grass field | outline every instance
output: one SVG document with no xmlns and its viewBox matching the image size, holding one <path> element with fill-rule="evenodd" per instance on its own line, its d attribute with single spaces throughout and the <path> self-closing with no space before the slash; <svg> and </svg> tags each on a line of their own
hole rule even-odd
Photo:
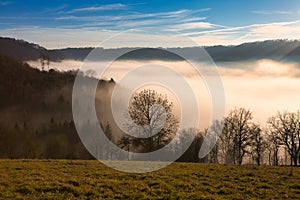
<svg viewBox="0 0 300 200">
<path fill-rule="evenodd" d="M 167 167 L 158 171 L 145 174 L 132 174 L 119 172 L 109 168 L 97 161 L 77 161 L 55 160 L 0 160 L 0 199 L 300 199 L 300 168 L 293 168 L 293 175 L 290 175 L 291 167 L 253 166 L 243 166 L 211 164 L 189 163 L 174 163 Z"/>
</svg>

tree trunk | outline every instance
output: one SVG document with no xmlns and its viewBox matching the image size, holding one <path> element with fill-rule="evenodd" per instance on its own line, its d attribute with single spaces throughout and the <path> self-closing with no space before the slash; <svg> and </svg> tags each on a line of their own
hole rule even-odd
<svg viewBox="0 0 300 200">
<path fill-rule="evenodd" d="M 260 157 L 261 157 L 259 153 L 257 156 L 257 165 L 258 165 L 262 164 L 260 162 Z"/>
<path fill-rule="evenodd" d="M 298 157 L 296 153 L 293 157 L 294 165 L 297 166 Z"/>
<path fill-rule="evenodd" d="M 276 148 L 274 152 L 274 162 L 275 166 L 278 166 L 278 149 Z"/>
</svg>

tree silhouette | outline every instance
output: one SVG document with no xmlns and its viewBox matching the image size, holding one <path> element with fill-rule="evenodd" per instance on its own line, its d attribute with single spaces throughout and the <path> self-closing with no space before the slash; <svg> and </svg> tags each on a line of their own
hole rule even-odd
<svg viewBox="0 0 300 200">
<path fill-rule="evenodd" d="M 231 111 L 230 111 L 228 115 L 225 120 L 224 127 L 225 135 L 228 135 L 230 139 L 230 142 L 233 142 L 231 147 L 230 149 L 233 155 L 233 160 L 235 164 L 242 164 L 243 159 L 246 153 L 247 153 L 247 149 L 251 144 L 251 136 L 256 127 L 254 125 L 253 127 L 252 118 L 252 114 L 250 110 L 246 110 L 245 108 L 237 108 Z"/>
<path fill-rule="evenodd" d="M 258 166 L 259 164 L 260 166 L 263 153 L 265 150 L 267 146 L 267 143 L 264 137 L 263 136 L 261 128 L 256 124 L 254 124 L 252 130 L 252 140 L 251 145 L 252 149 L 252 153 L 257 164 Z"/>
<path fill-rule="evenodd" d="M 289 154 L 290 156 L 290 164 L 293 165 L 297 165 L 298 163 L 298 159 L 300 151 L 300 113 L 299 111 L 297 112 L 278 112 L 276 115 L 269 118 L 268 123 L 268 127 L 271 133 L 279 140 L 281 145 L 283 145 Z"/>
<path fill-rule="evenodd" d="M 146 138 L 133 139 L 133 144 L 142 149 L 142 151 L 148 152 L 153 151 L 160 148 L 171 140 L 173 135 L 176 133 L 178 126 L 178 122 L 173 113 L 172 112 L 173 108 L 173 104 L 169 101 L 166 95 L 164 96 L 158 93 L 154 90 L 144 90 L 135 94 L 134 95 L 129 106 L 129 116 L 134 123 L 128 124 L 128 130 L 142 135 Z"/>
</svg>

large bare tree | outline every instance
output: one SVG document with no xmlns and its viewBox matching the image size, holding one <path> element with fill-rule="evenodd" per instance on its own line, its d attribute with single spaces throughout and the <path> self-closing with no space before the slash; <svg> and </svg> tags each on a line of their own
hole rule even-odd
<svg viewBox="0 0 300 200">
<path fill-rule="evenodd" d="M 129 106 L 129 115 L 134 123 L 132 124 L 128 124 L 129 131 L 137 132 L 145 137 L 143 138 L 137 138 L 133 139 L 133 145 L 141 149 L 141 151 L 150 152 L 156 150 L 160 148 L 170 141 L 175 134 L 178 128 L 178 121 L 173 113 L 173 103 L 169 102 L 167 96 L 158 93 L 154 90 L 146 89 L 134 94 Z"/>
<path fill-rule="evenodd" d="M 228 115 L 225 119 L 224 128 L 224 134 L 228 136 L 231 142 L 233 142 L 230 146 L 229 150 L 232 154 L 234 164 L 242 164 L 243 159 L 245 155 L 248 151 L 248 148 L 251 144 L 251 136 L 253 132 L 253 128 L 252 115 L 251 111 L 244 108 L 235 108 L 234 110 L 230 111 Z"/>
</svg>

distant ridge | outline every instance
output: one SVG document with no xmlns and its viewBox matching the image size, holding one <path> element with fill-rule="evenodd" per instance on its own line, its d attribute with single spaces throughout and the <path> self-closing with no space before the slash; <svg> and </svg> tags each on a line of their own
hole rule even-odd
<svg viewBox="0 0 300 200">
<path fill-rule="evenodd" d="M 26 42 L 28 41 L 14 39 L 12 38 L 8 38 L 0 37 L 0 54 L 6 56 L 10 57 L 18 61 L 36 60 L 41 58 L 44 57 L 45 59 L 49 59 L 53 61 L 55 60 L 59 60 L 63 59 L 63 55 L 61 55 L 57 52 L 52 52 L 43 47 L 42 47 L 37 44 Z"/>
<path fill-rule="evenodd" d="M 250 61 L 264 59 L 269 59 L 281 61 L 293 61 L 300 62 L 300 40 L 268 40 L 266 41 L 249 43 L 233 46 L 221 46 L 223 45 L 216 46 L 204 47 L 213 60 L 217 62 Z M 44 56 L 53 61 L 57 61 L 66 59 L 77 60 L 84 60 L 89 53 L 96 48 L 90 47 L 78 48 L 70 48 L 49 50 L 36 44 L 25 42 L 27 41 L 0 37 L 0 54 L 8 56 L 20 61 L 33 60 L 37 60 Z M 136 48 L 121 48 L 111 49 L 97 48 L 100 57 L 93 59 L 98 60 L 110 60 L 114 58 L 118 55 L 122 55 L 126 52 L 131 51 L 125 55 L 121 56 L 120 59 L 127 60 L 150 60 L 152 59 L 177 61 L 182 59 L 181 57 L 169 52 L 167 50 L 180 54 L 189 59 L 200 60 L 199 51 L 197 51 L 198 47 L 186 47 L 184 48 L 143 48 L 133 51 Z"/>
</svg>

